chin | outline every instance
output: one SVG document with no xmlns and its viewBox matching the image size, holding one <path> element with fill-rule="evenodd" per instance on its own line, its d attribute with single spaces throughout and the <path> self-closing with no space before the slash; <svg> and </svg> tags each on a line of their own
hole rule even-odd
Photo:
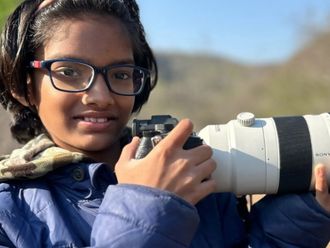
<svg viewBox="0 0 330 248">
<path fill-rule="evenodd" d="M 103 137 L 97 137 L 85 139 L 82 139 L 80 143 L 80 147 L 84 150 L 92 152 L 104 151 L 105 150 L 111 149 L 114 145 L 118 144 L 119 140 L 118 138 L 109 138 L 105 139 L 104 135 Z"/>
</svg>

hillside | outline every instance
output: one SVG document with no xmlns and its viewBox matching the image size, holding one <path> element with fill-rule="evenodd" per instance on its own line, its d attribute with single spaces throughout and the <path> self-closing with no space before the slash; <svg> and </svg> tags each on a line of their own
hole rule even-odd
<svg viewBox="0 0 330 248">
<path fill-rule="evenodd" d="M 330 75 L 327 61 L 330 56 L 330 49 L 328 45 L 330 41 L 330 33 L 325 32 L 320 34 L 289 60 L 282 64 L 270 66 L 252 66 L 244 65 L 218 57 L 202 55 L 182 54 L 167 54 L 155 53 L 159 64 L 160 75 L 159 82 L 148 103 L 139 115 L 138 118 L 147 118 L 154 114 L 170 114 L 178 118 L 189 117 L 194 121 L 196 131 L 208 124 L 225 123 L 235 117 L 239 112 L 246 111 L 254 112 L 259 117 L 267 117 L 275 115 L 290 115 L 327 112 Z M 2 127 L 2 140 L 0 147 L 0 153 L 9 151 L 14 146 L 9 133 L 9 117 L 1 109 L 0 123 Z"/>
<path fill-rule="evenodd" d="M 296 114 L 329 112 L 329 92 L 330 72 L 328 62 L 330 55 L 330 49 L 329 45 L 330 39 L 330 32 L 324 32 L 319 34 L 299 52 L 293 56 L 290 60 L 276 68 L 266 81 L 257 83 L 260 90 L 259 98 L 263 107 L 259 109 L 260 113 L 271 114 Z"/>
<path fill-rule="evenodd" d="M 237 112 L 253 110 L 255 105 L 253 89 L 258 81 L 264 81 L 268 79 L 274 67 L 253 67 L 245 65 L 241 65 L 221 58 L 206 56 L 196 55 L 156 54 L 159 62 L 160 76 L 159 84 L 152 95 L 148 105 L 144 108 L 140 115 L 144 117 L 154 114 L 172 114 L 179 118 L 187 117 L 192 119 L 198 129 L 207 124 L 224 122 L 235 116 Z"/>
<path fill-rule="evenodd" d="M 246 111 L 254 112 L 258 117 L 266 117 L 284 115 L 315 114 L 328 112 L 330 72 L 328 62 L 330 55 L 330 32 L 323 32 L 318 35 L 289 60 L 281 64 L 271 66 L 251 67 L 238 64 L 218 58 L 192 56 L 160 55 L 160 70 L 169 68 L 168 63 L 174 68 L 171 72 L 176 71 L 181 77 L 172 77 L 170 82 L 164 79 L 164 75 L 160 77 L 159 87 L 155 91 L 147 108 L 141 112 L 142 116 L 147 116 L 153 113 L 171 113 L 180 117 L 190 117 L 197 125 L 197 129 L 211 123 L 225 123 L 236 116 L 239 112 Z M 172 59 L 164 62 L 164 56 Z"/>
</svg>

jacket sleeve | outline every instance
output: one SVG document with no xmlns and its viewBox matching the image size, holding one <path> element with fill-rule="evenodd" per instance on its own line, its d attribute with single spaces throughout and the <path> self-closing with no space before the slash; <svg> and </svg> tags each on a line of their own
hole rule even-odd
<svg viewBox="0 0 330 248">
<path fill-rule="evenodd" d="M 199 221 L 197 210 L 193 206 L 171 193 L 141 186 L 122 184 L 109 186 L 106 193 L 93 226 L 91 237 L 91 245 L 97 247 L 174 247 L 188 247 L 196 231 Z"/>
<path fill-rule="evenodd" d="M 330 214 L 320 206 L 312 194 L 308 193 L 309 194 L 293 195 L 271 196 L 267 196 L 257 203 L 252 207 L 251 216 L 250 244 L 254 247 L 283 247 L 287 248 L 300 247 L 317 248 L 326 247 L 330 239 Z"/>
<path fill-rule="evenodd" d="M 8 237 L 2 228 L 1 226 L 0 228 L 0 248 L 9 247 L 15 247 L 9 239 Z"/>
<path fill-rule="evenodd" d="M 13 188 L 6 184 L 2 183 L 0 186 L 0 247 L 39 247 L 37 240 L 35 238 L 39 234 L 34 230 L 32 230 L 30 224 L 25 215 L 22 209 L 18 207 L 17 202 L 23 202 L 23 200 L 16 200 L 16 201 L 12 198 Z"/>
</svg>

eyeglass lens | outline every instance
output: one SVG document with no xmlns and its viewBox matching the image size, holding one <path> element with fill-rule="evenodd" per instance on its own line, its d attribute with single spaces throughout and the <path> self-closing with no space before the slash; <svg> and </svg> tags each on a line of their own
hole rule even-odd
<svg viewBox="0 0 330 248">
<path fill-rule="evenodd" d="M 59 89 L 67 91 L 78 91 L 87 90 L 93 82 L 95 72 L 92 66 L 82 63 L 78 62 L 66 61 L 55 61 L 50 65 L 51 76 L 54 86 Z M 123 94 L 134 94 L 140 91 L 146 77 L 144 71 L 137 68 L 133 66 L 127 66 L 123 65 L 123 66 L 110 67 L 107 71 L 107 79 L 110 85 L 112 91 L 116 93 Z"/>
</svg>

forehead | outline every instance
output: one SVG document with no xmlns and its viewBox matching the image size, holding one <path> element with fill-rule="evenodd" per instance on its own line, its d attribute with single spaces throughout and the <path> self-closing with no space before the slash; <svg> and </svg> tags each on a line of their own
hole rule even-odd
<svg viewBox="0 0 330 248">
<path fill-rule="evenodd" d="M 133 52 L 132 44 L 130 35 L 126 27 L 117 17 L 107 16 L 84 15 L 78 18 L 74 18 L 58 22 L 56 28 L 52 30 L 52 33 L 47 40 L 41 49 L 40 54 L 43 54 L 44 59 L 47 59 L 57 57 L 77 57 L 87 59 L 94 59 L 94 57 L 103 57 L 111 55 L 124 56 L 132 56 Z"/>
</svg>

